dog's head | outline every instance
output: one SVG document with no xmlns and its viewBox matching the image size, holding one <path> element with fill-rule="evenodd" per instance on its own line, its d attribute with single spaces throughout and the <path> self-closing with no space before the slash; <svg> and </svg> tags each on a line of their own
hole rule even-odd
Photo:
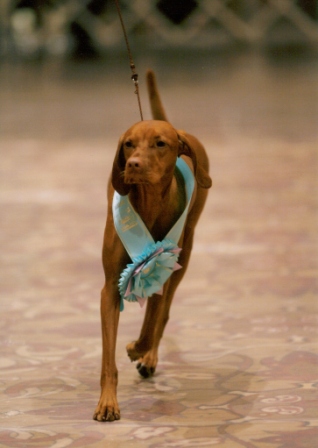
<svg viewBox="0 0 318 448">
<path fill-rule="evenodd" d="M 112 184 L 115 190 L 121 195 L 128 195 L 131 185 L 136 184 L 159 184 L 163 185 L 171 180 L 174 173 L 176 161 L 178 156 L 183 155 L 189 156 L 192 160 L 195 174 L 198 184 L 205 189 L 211 187 L 211 180 L 208 174 L 202 168 L 198 166 L 195 153 L 191 147 L 193 143 L 187 138 L 186 134 L 177 132 L 168 122 L 162 121 L 151 120 L 149 121 L 141 121 L 129 128 L 120 138 L 112 169 Z"/>
</svg>

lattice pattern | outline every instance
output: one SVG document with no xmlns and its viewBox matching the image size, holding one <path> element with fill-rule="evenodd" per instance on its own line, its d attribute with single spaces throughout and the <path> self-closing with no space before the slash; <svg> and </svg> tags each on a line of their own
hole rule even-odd
<svg viewBox="0 0 318 448">
<path fill-rule="evenodd" d="M 181 47 L 190 48 L 223 46 L 239 42 L 255 45 L 261 45 L 273 42 L 283 42 L 298 41 L 318 44 L 318 30 L 317 19 L 318 9 L 316 0 L 186 0 L 180 2 L 172 2 L 168 0 L 121 0 L 122 13 L 131 40 L 149 48 Z M 21 52 L 41 50 L 49 52 L 68 52 L 73 37 L 79 46 L 98 52 L 123 45 L 122 31 L 112 0 L 66 0 L 52 3 L 54 7 L 46 0 L 33 0 L 39 5 L 36 14 L 30 9 L 13 9 L 10 1 L 2 0 L 0 20 L 2 43 L 5 39 L 10 40 L 1 48 L 14 48 Z"/>
</svg>

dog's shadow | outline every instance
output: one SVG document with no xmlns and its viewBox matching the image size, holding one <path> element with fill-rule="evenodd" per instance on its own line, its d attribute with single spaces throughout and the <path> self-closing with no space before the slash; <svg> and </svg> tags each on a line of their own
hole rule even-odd
<svg viewBox="0 0 318 448">
<path fill-rule="evenodd" d="M 153 377 L 145 380 L 140 377 L 137 370 L 134 377 L 130 376 L 130 384 L 126 383 L 119 388 L 119 400 L 124 418 L 136 422 L 152 422 L 165 420 L 167 424 L 171 423 L 204 422 L 222 425 L 247 419 L 253 407 L 253 403 L 264 386 L 263 381 L 254 374 L 246 371 L 250 363 L 246 356 L 233 353 L 225 353 L 223 357 L 220 353 L 216 356 L 212 349 L 210 360 L 206 350 L 202 356 L 202 361 L 200 361 L 200 354 L 196 353 L 197 362 L 187 361 L 192 357 L 190 353 L 177 349 L 174 342 L 169 338 L 169 352 L 162 355 L 157 370 Z"/>
</svg>

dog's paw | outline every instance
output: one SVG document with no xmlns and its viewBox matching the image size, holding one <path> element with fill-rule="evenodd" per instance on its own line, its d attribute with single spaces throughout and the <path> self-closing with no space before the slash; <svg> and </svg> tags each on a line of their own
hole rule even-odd
<svg viewBox="0 0 318 448">
<path fill-rule="evenodd" d="M 142 377 L 144 378 L 148 378 L 154 375 L 158 361 L 158 357 L 157 350 L 154 349 L 149 351 L 140 359 L 136 366 L 137 370 Z"/>
<path fill-rule="evenodd" d="M 150 367 L 144 364 L 142 363 L 144 362 L 138 362 L 136 366 L 137 370 L 142 377 L 146 379 L 152 376 L 155 372 L 155 367 L 150 366 Z"/>
<path fill-rule="evenodd" d="M 100 422 L 112 422 L 120 419 L 120 412 L 117 401 L 116 397 L 107 397 L 107 393 L 102 393 L 100 400 L 93 416 L 93 419 Z"/>
</svg>

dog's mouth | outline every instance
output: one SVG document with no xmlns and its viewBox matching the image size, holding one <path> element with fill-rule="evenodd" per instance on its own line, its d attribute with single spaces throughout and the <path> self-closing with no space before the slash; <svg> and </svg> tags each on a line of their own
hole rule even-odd
<svg viewBox="0 0 318 448">
<path fill-rule="evenodd" d="M 148 180 L 142 177 L 136 176 L 126 176 L 125 174 L 124 180 L 125 184 L 148 184 L 149 182 Z"/>
<path fill-rule="evenodd" d="M 124 183 L 128 185 L 151 185 L 156 184 L 161 182 L 162 176 L 160 175 L 160 171 L 156 170 L 149 171 L 148 167 L 142 167 L 141 164 L 135 167 L 126 166 L 124 171 L 122 172 L 123 178 Z"/>
<path fill-rule="evenodd" d="M 149 182 L 149 178 L 147 174 L 147 170 L 138 169 L 138 170 L 134 169 L 126 168 L 123 174 L 124 176 L 124 182 L 127 184 L 148 184 Z"/>
</svg>

